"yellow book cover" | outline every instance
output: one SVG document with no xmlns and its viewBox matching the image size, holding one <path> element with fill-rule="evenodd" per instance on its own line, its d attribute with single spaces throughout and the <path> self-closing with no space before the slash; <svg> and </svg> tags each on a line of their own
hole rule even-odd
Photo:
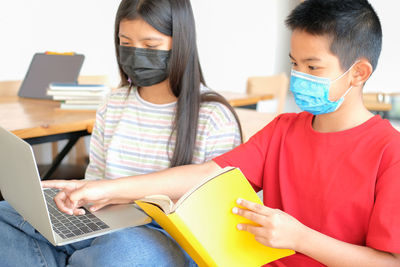
<svg viewBox="0 0 400 267">
<path fill-rule="evenodd" d="M 286 249 L 278 249 L 267 247 L 256 241 L 253 235 L 247 232 L 237 230 L 236 225 L 240 223 L 248 223 L 248 220 L 232 213 L 232 208 L 236 206 L 236 199 L 241 198 L 262 204 L 256 193 L 240 170 L 236 168 L 229 167 L 223 169 L 215 176 L 207 178 L 179 199 L 175 204 L 166 196 L 161 195 L 149 196 L 136 201 L 141 208 L 164 228 L 193 259 L 200 266 L 227 266 L 231 267 L 238 266 L 261 266 L 277 259 L 294 254 L 294 251 Z"/>
</svg>

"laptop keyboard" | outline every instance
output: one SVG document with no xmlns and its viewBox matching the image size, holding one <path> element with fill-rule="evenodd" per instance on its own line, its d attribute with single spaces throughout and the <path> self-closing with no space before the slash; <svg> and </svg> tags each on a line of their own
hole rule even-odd
<svg viewBox="0 0 400 267">
<path fill-rule="evenodd" d="M 100 230 L 109 228 L 110 227 L 86 209 L 87 208 L 82 207 L 85 211 L 85 215 L 69 215 L 59 211 L 54 201 L 54 196 L 58 193 L 58 189 L 45 189 L 44 192 L 48 208 L 53 229 L 61 238 L 65 239 L 93 232 Z"/>
</svg>

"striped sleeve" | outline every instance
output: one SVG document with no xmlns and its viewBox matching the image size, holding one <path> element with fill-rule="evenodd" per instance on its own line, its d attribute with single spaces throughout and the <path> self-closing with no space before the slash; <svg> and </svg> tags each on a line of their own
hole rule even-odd
<svg viewBox="0 0 400 267">
<path fill-rule="evenodd" d="M 85 179 L 89 180 L 93 180 L 104 179 L 106 160 L 105 161 L 104 138 L 104 123 L 106 107 L 106 102 L 101 105 L 96 114 L 96 119 L 90 141 L 90 150 L 89 157 L 90 161 L 85 174 Z"/>
<path fill-rule="evenodd" d="M 219 103 L 213 103 L 214 108 L 211 110 L 207 125 L 206 126 L 205 161 L 208 161 L 219 155 L 223 154 L 231 150 L 237 146 L 240 145 L 241 141 L 240 133 L 238 124 L 234 116 L 230 110 L 224 105 Z"/>
</svg>

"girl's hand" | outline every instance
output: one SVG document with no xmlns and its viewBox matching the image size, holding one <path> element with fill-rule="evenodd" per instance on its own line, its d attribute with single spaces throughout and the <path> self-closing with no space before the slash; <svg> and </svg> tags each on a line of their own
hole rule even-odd
<svg viewBox="0 0 400 267">
<path fill-rule="evenodd" d="M 272 209 L 260 204 L 258 204 L 238 198 L 237 203 L 246 209 L 235 207 L 232 212 L 246 218 L 259 225 L 258 226 L 247 224 L 238 224 L 237 227 L 240 230 L 247 231 L 255 235 L 255 239 L 262 244 L 270 247 L 296 250 L 302 239 L 303 235 L 307 232 L 308 228 L 293 217 L 286 213 L 278 209 Z"/>
<path fill-rule="evenodd" d="M 79 208 L 87 204 L 93 204 L 90 208 L 91 211 L 96 211 L 109 204 L 117 204 L 126 203 L 124 201 L 112 198 L 113 186 L 112 180 L 98 180 L 94 181 L 80 180 L 50 180 L 42 182 L 43 188 L 56 188 L 61 190 L 55 197 L 54 200 L 59 210 L 71 215 L 81 215 L 85 213 L 84 209 Z"/>
</svg>

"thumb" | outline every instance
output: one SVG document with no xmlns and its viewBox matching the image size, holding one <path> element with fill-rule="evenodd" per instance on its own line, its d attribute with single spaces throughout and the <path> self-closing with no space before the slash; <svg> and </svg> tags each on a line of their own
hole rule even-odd
<svg viewBox="0 0 400 267">
<path fill-rule="evenodd" d="M 93 212 L 97 211 L 108 205 L 108 203 L 103 203 L 101 204 L 96 204 L 91 207 L 90 206 L 90 211 Z"/>
<path fill-rule="evenodd" d="M 83 187 L 84 188 L 79 188 L 69 193 L 68 197 L 74 209 L 75 208 L 82 206 L 86 204 L 90 201 L 87 196 L 87 190 Z"/>
</svg>

